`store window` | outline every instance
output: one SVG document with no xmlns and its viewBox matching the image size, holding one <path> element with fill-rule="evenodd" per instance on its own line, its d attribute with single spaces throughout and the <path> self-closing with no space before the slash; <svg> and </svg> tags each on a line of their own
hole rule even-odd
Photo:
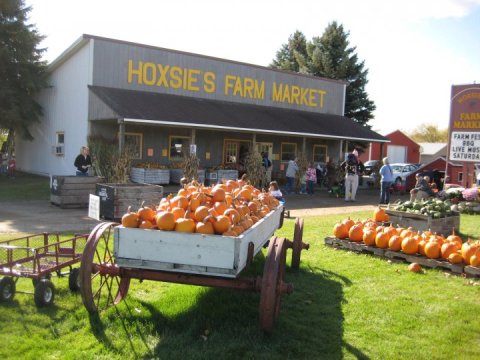
<svg viewBox="0 0 480 360">
<path fill-rule="evenodd" d="M 458 182 L 460 182 L 460 184 L 463 180 L 463 172 L 459 172 L 458 175 Z"/>
<path fill-rule="evenodd" d="M 326 163 L 327 150 L 327 146 L 325 145 L 314 145 L 313 148 L 313 162 L 318 163 Z"/>
<path fill-rule="evenodd" d="M 272 159 L 273 147 L 273 143 L 257 142 L 256 145 L 257 147 L 257 151 L 261 154 L 265 152 L 268 154 L 268 157 L 271 161 Z"/>
<path fill-rule="evenodd" d="M 128 149 L 129 154 L 130 154 L 132 159 L 142 159 L 143 138 L 143 134 L 139 133 L 127 133 L 129 132 L 125 133 L 125 149 Z"/>
<path fill-rule="evenodd" d="M 242 140 L 231 140 L 229 139 L 224 141 L 224 145 L 223 160 L 224 164 L 229 165 L 236 168 L 241 172 L 244 166 L 244 161 L 249 150 L 250 146 L 250 141 Z"/>
<path fill-rule="evenodd" d="M 281 146 L 281 161 L 285 161 L 294 160 L 296 156 L 297 152 L 297 144 L 295 143 L 282 143 Z"/>
<path fill-rule="evenodd" d="M 57 132 L 56 135 L 56 144 L 59 146 L 61 146 L 65 144 L 65 136 L 64 132 Z"/>
<path fill-rule="evenodd" d="M 189 149 L 190 142 L 190 138 L 189 137 L 179 136 L 170 136 L 169 141 L 169 146 L 170 150 L 169 155 L 169 160 L 183 160 L 184 158 L 184 153 L 188 151 Z"/>
</svg>

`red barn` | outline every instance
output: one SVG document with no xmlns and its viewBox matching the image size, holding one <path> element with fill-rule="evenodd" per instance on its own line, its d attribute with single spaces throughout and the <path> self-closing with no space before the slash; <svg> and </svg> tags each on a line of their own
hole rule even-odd
<svg viewBox="0 0 480 360">
<path fill-rule="evenodd" d="M 442 157 L 438 157 L 430 162 L 421 166 L 414 174 L 409 175 L 407 178 L 407 188 L 412 188 L 415 183 L 415 173 L 420 172 L 421 173 L 430 176 L 431 181 L 435 182 L 440 190 L 443 188 L 443 183 L 445 183 L 461 185 L 463 178 L 463 165 L 460 161 L 456 163 L 451 161 L 448 162 L 449 177 L 445 181 L 446 157 Z"/>
<path fill-rule="evenodd" d="M 376 143 L 371 143 L 369 148 L 359 158 L 364 162 L 370 160 L 380 160 L 386 156 L 389 158 L 390 163 L 420 163 L 420 145 L 414 141 L 409 137 L 399 130 L 397 130 L 385 136 L 391 142 L 386 144 Z"/>
</svg>

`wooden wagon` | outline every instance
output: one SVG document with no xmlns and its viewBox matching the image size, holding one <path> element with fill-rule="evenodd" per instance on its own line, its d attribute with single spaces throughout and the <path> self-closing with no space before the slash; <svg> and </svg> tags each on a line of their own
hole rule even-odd
<svg viewBox="0 0 480 360">
<path fill-rule="evenodd" d="M 94 313 L 113 304 L 118 304 L 127 294 L 131 279 L 150 280 L 260 292 L 260 325 L 265 332 L 273 331 L 274 320 L 278 317 L 282 295 L 293 292 L 293 284 L 284 282 L 287 247 L 292 249 L 292 268 L 299 268 L 301 249 L 308 249 L 309 245 L 302 242 L 303 230 L 303 219 L 296 220 L 293 241 L 273 236 L 274 232 L 283 225 L 284 208 L 280 206 L 238 237 L 170 232 L 166 231 L 125 228 L 114 223 L 100 223 L 90 234 L 83 256 L 80 271 L 81 291 L 83 303 L 90 313 Z M 252 278 L 242 278 L 238 275 L 250 264 L 255 256 L 269 244 L 262 277 Z"/>
</svg>

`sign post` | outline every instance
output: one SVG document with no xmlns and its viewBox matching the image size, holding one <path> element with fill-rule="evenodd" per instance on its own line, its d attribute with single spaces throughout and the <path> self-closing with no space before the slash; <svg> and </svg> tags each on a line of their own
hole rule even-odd
<svg viewBox="0 0 480 360">
<path fill-rule="evenodd" d="M 463 175 L 461 179 L 461 186 L 468 187 L 476 181 L 470 176 L 476 172 L 473 171 L 474 163 L 480 163 L 480 85 L 472 84 L 470 85 L 453 85 L 451 93 L 451 112 L 449 130 L 448 159 L 463 165 Z M 447 164 L 446 174 L 448 174 L 448 160 Z"/>
</svg>

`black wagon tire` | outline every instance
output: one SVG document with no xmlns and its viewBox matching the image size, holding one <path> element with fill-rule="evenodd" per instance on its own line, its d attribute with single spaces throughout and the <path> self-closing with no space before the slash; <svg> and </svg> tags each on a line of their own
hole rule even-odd
<svg viewBox="0 0 480 360">
<path fill-rule="evenodd" d="M 70 271 L 69 276 L 69 289 L 73 292 L 78 292 L 80 289 L 80 269 L 78 268 L 74 268 Z"/>
<path fill-rule="evenodd" d="M 41 281 L 45 279 L 50 280 L 51 280 L 52 276 L 52 275 L 53 274 L 49 273 L 43 277 L 39 278 L 32 278 L 32 283 L 35 288 L 37 284 Z"/>
<path fill-rule="evenodd" d="M 51 281 L 46 279 L 42 279 L 35 287 L 34 296 L 35 304 L 39 307 L 44 307 L 49 306 L 53 304 L 55 293 L 54 287 Z"/>
<path fill-rule="evenodd" d="M 10 277 L 3 277 L 0 281 L 0 302 L 4 302 L 13 300 L 16 290 L 16 285 L 14 280 Z"/>
</svg>

